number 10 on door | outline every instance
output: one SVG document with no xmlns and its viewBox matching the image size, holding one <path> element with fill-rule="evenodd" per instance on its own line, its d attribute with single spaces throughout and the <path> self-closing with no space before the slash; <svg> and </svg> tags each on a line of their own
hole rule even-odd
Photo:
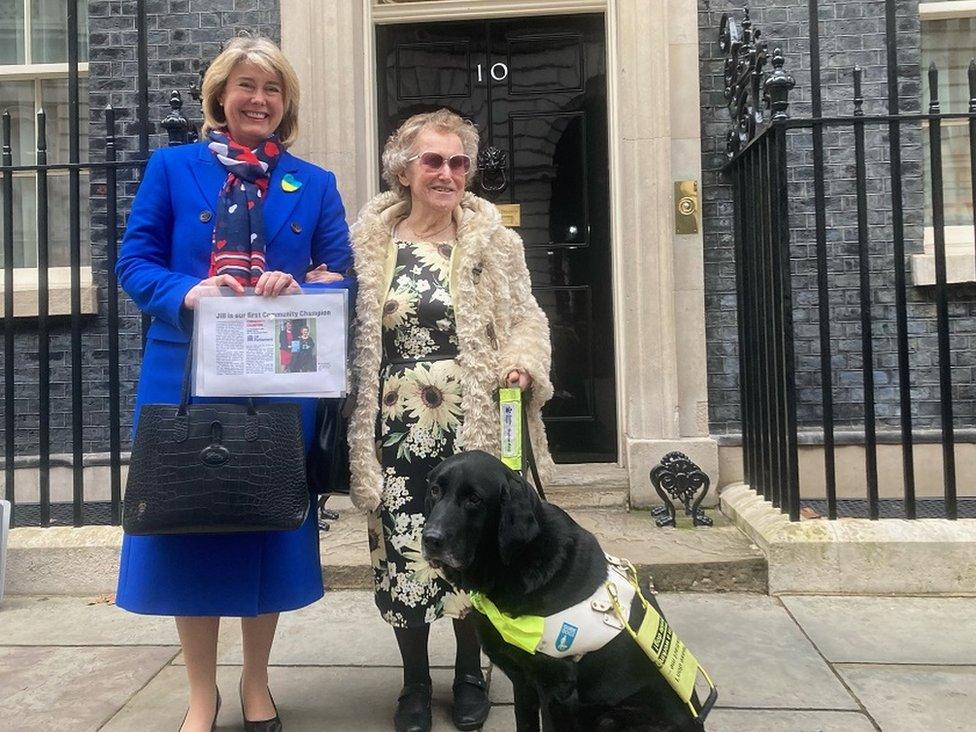
<svg viewBox="0 0 976 732">
<path fill-rule="evenodd" d="M 507 65 L 501 62 L 497 62 L 490 67 L 489 72 L 492 79 L 499 82 L 504 80 L 508 77 L 509 71 Z M 477 68 L 478 82 L 484 82 L 483 64 L 478 63 Z"/>
</svg>

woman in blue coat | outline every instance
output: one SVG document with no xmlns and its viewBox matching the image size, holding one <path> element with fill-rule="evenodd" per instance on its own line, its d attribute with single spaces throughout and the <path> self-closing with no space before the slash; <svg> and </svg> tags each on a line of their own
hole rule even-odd
<svg viewBox="0 0 976 732">
<path fill-rule="evenodd" d="M 192 327 L 192 312 L 200 296 L 221 285 L 241 294 L 247 286 L 263 297 L 298 292 L 309 269 L 333 273 L 346 271 L 350 262 L 347 226 L 334 175 L 286 152 L 297 133 L 298 83 L 293 69 L 276 46 L 262 37 L 232 39 L 210 66 L 203 83 L 204 142 L 157 150 L 149 161 L 131 211 L 116 269 L 121 285 L 143 312 L 152 315 L 136 399 L 135 419 L 144 403 L 179 403 L 181 381 Z M 282 726 L 268 688 L 267 666 L 279 612 L 307 606 L 323 595 L 316 520 L 312 510 L 303 526 L 293 531 L 241 534 L 124 536 L 117 599 L 118 606 L 137 613 L 175 616 L 189 679 L 189 707 L 181 730 L 211 730 L 220 701 L 215 684 L 217 635 L 220 616 L 241 616 L 244 658 L 240 691 L 246 730 L 278 730 Z M 308 449 L 314 421 L 314 399 L 299 399 Z"/>
</svg>

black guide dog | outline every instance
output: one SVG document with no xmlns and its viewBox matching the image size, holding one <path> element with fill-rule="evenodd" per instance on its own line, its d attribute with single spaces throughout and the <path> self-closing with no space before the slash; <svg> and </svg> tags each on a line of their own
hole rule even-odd
<svg viewBox="0 0 976 732">
<path fill-rule="evenodd" d="M 607 560 L 594 535 L 581 527 L 560 508 L 541 500 L 523 478 L 485 451 L 462 452 L 443 461 L 428 477 L 422 545 L 424 557 L 458 587 L 482 593 L 502 612 L 512 616 L 549 616 L 589 598 L 607 578 Z M 485 615 L 478 613 L 478 627 L 483 647 L 490 660 L 510 678 L 514 689 L 516 728 L 519 732 L 541 729 L 550 732 L 630 730 L 634 732 L 704 730 L 700 719 L 696 719 L 625 629 L 602 648 L 577 660 L 530 653 L 506 642 Z M 642 604 L 635 600 L 630 608 L 630 627 L 638 629 L 645 613 Z M 661 612 L 653 595 L 644 595 Z"/>
</svg>

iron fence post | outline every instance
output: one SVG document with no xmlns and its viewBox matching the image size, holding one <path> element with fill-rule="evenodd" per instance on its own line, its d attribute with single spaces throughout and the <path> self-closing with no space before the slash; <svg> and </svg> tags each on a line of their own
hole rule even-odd
<svg viewBox="0 0 976 732">
<path fill-rule="evenodd" d="M 38 284 L 38 350 L 39 382 L 38 387 L 39 409 L 39 505 L 41 526 L 50 525 L 50 364 L 49 341 L 49 206 L 47 171 L 43 168 L 47 163 L 46 114 L 42 109 L 37 111 L 37 139 L 36 152 L 38 168 L 37 177 L 38 204 L 37 208 Z"/>
<path fill-rule="evenodd" d="M 3 227 L 4 277 L 4 390 L 5 460 L 4 464 L 6 499 L 10 502 L 12 515 L 16 510 L 15 491 L 15 451 L 14 350 L 13 227 L 13 184 L 11 136 L 11 115 L 6 109 L 2 115 L 2 148 L 0 148 L 0 162 L 4 166 L 2 194 L 4 207 Z"/>
</svg>

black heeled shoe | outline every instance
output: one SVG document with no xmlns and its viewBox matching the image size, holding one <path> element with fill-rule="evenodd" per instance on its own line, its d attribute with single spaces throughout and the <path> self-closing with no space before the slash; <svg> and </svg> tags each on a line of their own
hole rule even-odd
<svg viewBox="0 0 976 732">
<path fill-rule="evenodd" d="M 255 721 L 251 721 L 247 719 L 244 707 L 242 679 L 239 683 L 239 693 L 241 701 L 241 709 L 245 732 L 282 732 L 283 726 L 277 708 L 269 688 L 268 692 L 275 714 L 273 718 L 267 720 Z"/>
<path fill-rule="evenodd" d="M 454 700 L 452 712 L 452 719 L 456 728 L 460 730 L 477 730 L 484 724 L 490 712 L 491 704 L 487 692 L 487 685 L 484 677 L 480 674 L 465 673 L 455 678 L 452 689 Z"/>
<path fill-rule="evenodd" d="M 216 731 L 217 720 L 221 705 L 221 698 L 218 688 L 216 691 L 216 702 L 214 714 L 211 726 L 211 732 Z M 178 729 L 178 730 L 182 730 L 183 725 L 185 722 L 189 712 L 188 708 L 183 719 Z"/>
<path fill-rule="evenodd" d="M 432 687 L 431 682 L 417 682 L 405 684 L 398 699 L 396 711 L 394 717 L 394 724 L 396 732 L 430 732 L 432 724 L 431 703 Z"/>
</svg>

